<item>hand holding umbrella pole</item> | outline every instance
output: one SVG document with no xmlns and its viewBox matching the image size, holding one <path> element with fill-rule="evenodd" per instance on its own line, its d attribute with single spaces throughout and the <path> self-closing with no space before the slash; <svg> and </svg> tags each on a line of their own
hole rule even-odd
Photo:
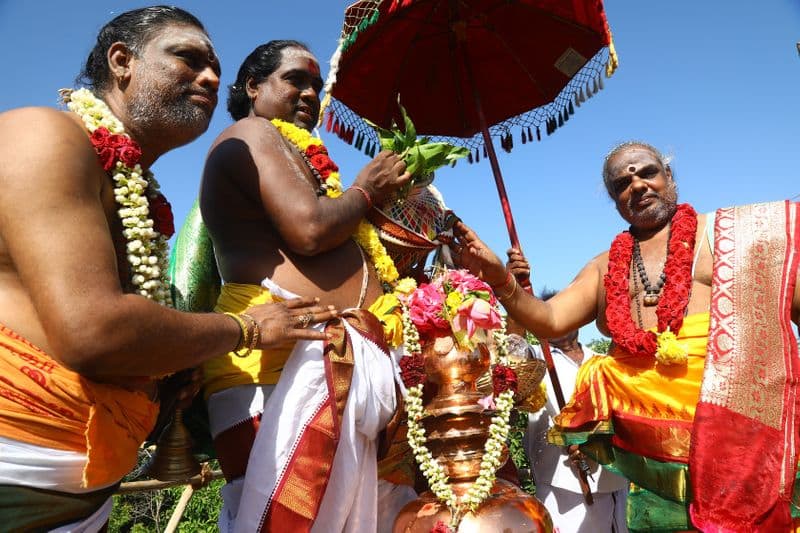
<svg viewBox="0 0 800 533">
<path fill-rule="evenodd" d="M 592 505 L 594 501 L 588 481 L 591 474 L 586 458 L 577 445 L 570 445 L 567 449 L 571 464 L 575 469 L 586 505 Z M 539 339 L 551 384 L 559 411 L 563 409 L 566 403 L 554 363 L 549 343 L 546 339 Z M 526 269 L 510 269 L 517 280 L 524 290 L 533 296 L 533 292 L 530 280 L 530 271 L 526 261 Z"/>
</svg>

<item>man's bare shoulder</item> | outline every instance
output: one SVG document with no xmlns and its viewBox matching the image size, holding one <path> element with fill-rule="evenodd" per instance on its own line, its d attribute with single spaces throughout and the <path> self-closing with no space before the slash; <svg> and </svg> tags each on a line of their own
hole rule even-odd
<svg viewBox="0 0 800 533">
<path fill-rule="evenodd" d="M 23 107 L 0 113 L 0 136 L 14 138 L 25 134 L 25 130 L 34 130 L 38 128 L 46 128 L 42 131 L 34 131 L 37 136 L 46 135 L 52 131 L 60 130 L 64 133 L 71 132 L 76 133 L 80 131 L 79 123 L 71 113 L 47 107 Z"/>
<path fill-rule="evenodd" d="M 609 255 L 609 251 L 605 250 L 594 257 L 588 261 L 583 270 L 594 270 L 599 273 L 604 274 L 607 269 L 608 265 Z"/>
<path fill-rule="evenodd" d="M 250 116 L 239 120 L 222 131 L 212 144 L 211 151 L 226 141 L 235 140 L 239 140 L 250 146 L 259 146 L 263 144 L 274 144 L 282 139 L 281 135 L 272 123 L 268 120 L 262 117 L 254 116 Z"/>
<path fill-rule="evenodd" d="M 21 166 L 29 169 L 43 163 L 49 164 L 56 160 L 66 164 L 80 160 L 93 160 L 95 156 L 86 132 L 78 118 L 71 113 L 44 107 L 28 107 L 11 110 L 0 114 L 0 168 L 4 168 L 4 175 L 11 168 Z"/>
<path fill-rule="evenodd" d="M 0 200 L 14 204 L 23 196 L 27 202 L 51 202 L 54 196 L 75 194 L 79 190 L 93 193 L 100 190 L 104 174 L 97 162 L 97 158 L 86 131 L 79 119 L 70 113 L 47 108 L 31 108 L 17 109 L 0 114 Z"/>
</svg>

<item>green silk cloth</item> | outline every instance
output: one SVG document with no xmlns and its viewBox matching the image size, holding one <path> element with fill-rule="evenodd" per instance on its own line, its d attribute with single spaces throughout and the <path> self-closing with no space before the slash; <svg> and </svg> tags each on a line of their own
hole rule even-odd
<svg viewBox="0 0 800 533">
<path fill-rule="evenodd" d="M 169 274 L 171 292 L 175 309 L 187 312 L 212 312 L 220 292 L 221 280 L 216 264 L 213 246 L 209 233 L 203 222 L 197 199 L 177 235 L 170 257 Z M 202 394 L 198 394 L 189 408 L 183 411 L 183 420 L 192 437 L 194 453 L 212 458 L 216 456 L 211 438 L 207 413 Z"/>
<path fill-rule="evenodd" d="M 118 487 L 116 484 L 110 487 L 88 493 L 74 494 L 14 485 L 0 485 L 0 531 L 46 531 L 75 522 L 82 521 L 93 514 L 111 497 Z"/>
<path fill-rule="evenodd" d="M 612 422 L 600 422 L 592 429 L 581 432 L 563 432 L 551 431 L 548 436 L 551 443 L 563 446 L 575 444 L 580 445 L 582 451 L 609 470 L 632 481 L 627 501 L 627 525 L 631 533 L 647 532 L 652 533 L 665 533 L 692 530 L 688 509 L 691 498 L 691 488 L 688 464 L 655 460 L 622 449 L 611 444 Z M 795 482 L 791 508 L 793 518 L 800 518 L 800 483 Z M 796 476 L 800 482 L 800 473 Z"/>
<path fill-rule="evenodd" d="M 198 201 L 195 201 L 183 225 L 178 233 L 170 258 L 169 275 L 173 302 L 176 309 L 189 312 L 209 312 L 213 310 L 220 292 L 221 279 L 216 264 L 212 241 L 202 219 Z"/>
</svg>

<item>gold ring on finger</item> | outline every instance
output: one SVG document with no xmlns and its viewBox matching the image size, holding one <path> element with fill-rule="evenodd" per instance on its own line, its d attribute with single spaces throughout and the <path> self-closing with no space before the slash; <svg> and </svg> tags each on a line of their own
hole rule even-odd
<svg viewBox="0 0 800 533">
<path fill-rule="evenodd" d="M 314 316 L 310 313 L 306 313 L 297 317 L 296 318 L 297 326 L 303 329 L 307 328 L 311 321 Z"/>
</svg>

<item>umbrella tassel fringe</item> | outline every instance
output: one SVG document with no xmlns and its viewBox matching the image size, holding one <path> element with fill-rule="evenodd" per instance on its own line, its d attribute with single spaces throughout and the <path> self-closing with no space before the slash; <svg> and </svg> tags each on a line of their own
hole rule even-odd
<svg viewBox="0 0 800 533">
<path fill-rule="evenodd" d="M 325 128 L 327 132 L 331 132 L 334 117 L 334 113 L 332 109 L 328 114 L 325 126 Z"/>
</svg>

